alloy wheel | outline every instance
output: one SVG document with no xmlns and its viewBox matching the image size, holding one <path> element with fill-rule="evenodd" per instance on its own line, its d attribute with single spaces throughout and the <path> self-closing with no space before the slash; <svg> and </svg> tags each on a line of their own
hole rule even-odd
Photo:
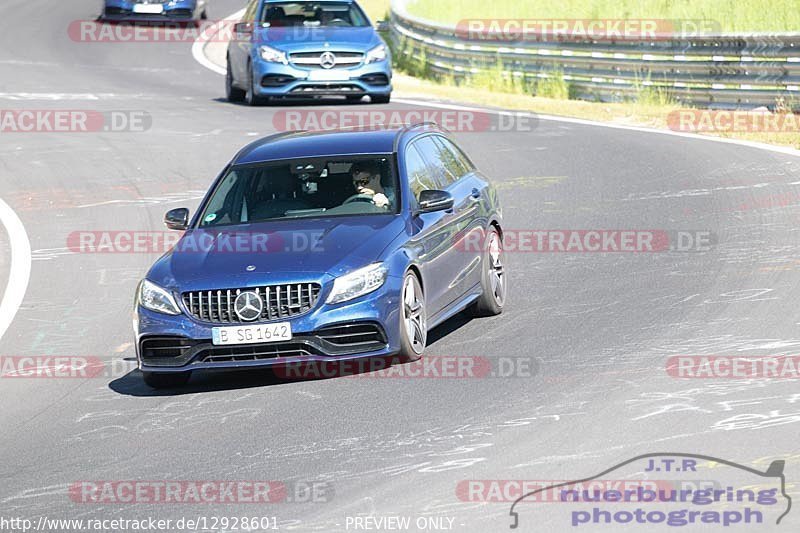
<svg viewBox="0 0 800 533">
<path fill-rule="evenodd" d="M 407 338 L 414 352 L 418 354 L 422 353 L 426 344 L 427 328 L 424 296 L 418 280 L 415 275 L 408 275 L 405 280 L 403 290 L 403 317 Z"/>
</svg>

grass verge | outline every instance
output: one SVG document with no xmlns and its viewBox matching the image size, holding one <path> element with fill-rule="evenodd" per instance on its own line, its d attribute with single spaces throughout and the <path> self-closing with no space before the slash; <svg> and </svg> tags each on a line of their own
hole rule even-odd
<svg viewBox="0 0 800 533">
<path fill-rule="evenodd" d="M 433 98 L 468 104 L 479 105 L 626 125 L 666 129 L 669 112 L 685 108 L 673 100 L 668 93 L 641 84 L 636 100 L 622 103 L 598 103 L 573 99 L 572 89 L 558 71 L 536 82 L 524 84 L 505 75 L 501 64 L 494 70 L 482 72 L 467 83 L 458 84 L 451 78 L 432 79 L 423 55 L 407 62 L 396 52 L 394 84 L 399 97 Z M 753 15 L 752 6 L 759 6 L 769 13 L 771 28 L 783 28 L 796 14 L 798 21 L 794 28 L 800 27 L 800 10 L 792 7 L 792 14 L 786 14 L 787 6 L 797 4 L 783 0 L 719 0 L 717 11 L 701 2 L 665 2 L 661 0 L 570 0 L 555 2 L 539 0 L 526 3 L 515 0 L 500 0 L 487 4 L 481 0 L 418 0 L 410 4 L 411 12 L 422 15 L 426 9 L 447 13 L 441 20 L 454 22 L 472 16 L 531 16 L 536 9 L 536 17 L 598 17 L 601 12 L 610 17 L 655 15 L 689 18 L 690 13 L 695 19 L 737 9 L 737 15 L 729 21 L 731 29 L 736 29 L 740 19 L 750 17 L 756 30 L 766 28 L 765 21 Z M 800 133 L 721 132 L 708 135 L 800 148 Z M 389 0 L 359 0 L 373 21 L 385 19 L 390 9 Z M 623 11 L 633 4 L 649 11 Z M 607 6 L 608 14 L 600 9 Z M 544 6 L 540 13 L 537 6 Z M 682 11 L 672 11 L 681 7 Z"/>
<path fill-rule="evenodd" d="M 723 32 L 796 32 L 800 26 L 800 11 L 797 0 L 567 0 L 494 0 L 490 3 L 483 0 L 411 0 L 408 5 L 409 13 L 448 24 L 467 19 L 492 19 L 525 18 L 538 20 L 557 19 L 682 19 L 714 21 Z"/>
</svg>

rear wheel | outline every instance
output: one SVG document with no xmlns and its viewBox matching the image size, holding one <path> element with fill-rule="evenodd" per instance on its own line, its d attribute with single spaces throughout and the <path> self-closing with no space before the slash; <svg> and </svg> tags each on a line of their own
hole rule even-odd
<svg viewBox="0 0 800 533">
<path fill-rule="evenodd" d="M 234 86 L 233 74 L 230 62 L 230 58 L 228 58 L 226 72 L 226 96 L 229 102 L 240 102 L 244 100 L 245 95 L 245 91 L 242 90 Z"/>
<path fill-rule="evenodd" d="M 391 96 L 391 92 L 390 94 L 382 95 L 370 95 L 371 103 L 376 104 L 385 104 L 390 102 Z"/>
<path fill-rule="evenodd" d="M 478 316 L 492 316 L 502 313 L 507 292 L 507 278 L 505 270 L 505 262 L 501 236 L 497 228 L 492 225 L 487 234 L 483 250 L 482 273 L 482 294 L 473 306 L 473 315 Z"/>
<path fill-rule="evenodd" d="M 191 372 L 165 373 L 143 372 L 143 379 L 146 384 L 152 388 L 157 389 L 181 387 L 187 383 L 191 376 Z"/>
<path fill-rule="evenodd" d="M 408 272 L 404 279 L 401 295 L 400 330 L 400 358 L 402 362 L 409 362 L 418 360 L 422 355 L 426 345 L 427 333 L 427 321 L 424 295 L 420 281 L 414 272 Z"/>
</svg>

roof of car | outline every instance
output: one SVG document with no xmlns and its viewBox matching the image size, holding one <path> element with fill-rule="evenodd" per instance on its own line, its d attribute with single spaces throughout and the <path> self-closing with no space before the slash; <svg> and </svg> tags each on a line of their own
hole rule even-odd
<svg viewBox="0 0 800 533">
<path fill-rule="evenodd" d="M 317 131 L 294 131 L 279 133 L 262 138 L 244 147 L 233 160 L 232 164 L 249 164 L 284 159 L 333 155 L 379 154 L 393 153 L 396 149 L 396 141 L 403 134 L 418 129 L 442 131 L 436 126 L 429 123 L 419 125 L 403 125 Z"/>
</svg>

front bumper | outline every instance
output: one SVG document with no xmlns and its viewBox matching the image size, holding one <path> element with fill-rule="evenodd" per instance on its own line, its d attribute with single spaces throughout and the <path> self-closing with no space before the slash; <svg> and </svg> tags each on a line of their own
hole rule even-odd
<svg viewBox="0 0 800 533">
<path fill-rule="evenodd" d="M 180 372 L 203 369 L 235 369 L 284 365 L 294 363 L 332 361 L 389 356 L 399 352 L 399 310 L 402 279 L 389 276 L 383 286 L 374 292 L 348 302 L 332 305 L 323 303 L 328 294 L 322 294 L 316 307 L 306 314 L 292 318 L 242 324 L 247 325 L 274 322 L 290 322 L 293 336 L 292 341 L 272 343 L 217 346 L 212 344 L 212 328 L 216 326 L 234 326 L 237 324 L 214 324 L 201 322 L 185 314 L 174 316 L 154 312 L 137 306 L 134 322 L 136 337 L 136 352 L 139 369 L 146 372 Z"/>
<path fill-rule="evenodd" d="M 270 63 L 258 59 L 254 64 L 253 70 L 256 92 L 263 97 L 274 96 L 297 97 L 343 95 L 389 95 L 392 91 L 392 71 L 388 61 L 383 61 L 361 65 L 351 68 L 342 68 L 326 70 L 301 68 L 290 64 Z M 323 75 L 337 78 L 324 80 L 314 78 Z"/>
</svg>

